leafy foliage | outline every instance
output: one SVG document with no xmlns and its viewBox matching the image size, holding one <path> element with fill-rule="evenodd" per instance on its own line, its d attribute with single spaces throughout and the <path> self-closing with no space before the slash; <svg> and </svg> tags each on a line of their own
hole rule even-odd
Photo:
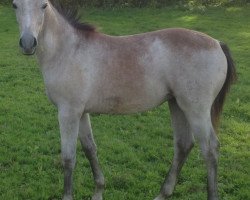
<svg viewBox="0 0 250 200">
<path fill-rule="evenodd" d="M 69 5 L 76 4 L 83 6 L 94 7 L 103 7 L 110 8 L 117 7 L 121 8 L 128 7 L 163 7 L 173 5 L 177 5 L 183 7 L 189 8 L 203 6 L 207 6 L 211 5 L 216 6 L 239 5 L 244 5 L 248 3 L 250 3 L 250 0 L 58 0 Z M 11 0 L 1 0 L 0 4 L 7 4 L 11 2 Z M 54 1 L 56 0 L 51 0 Z"/>
<path fill-rule="evenodd" d="M 125 0 L 61 0 L 67 3 L 71 3 L 74 1 L 79 4 L 81 5 L 95 7 L 161 7 L 173 5 L 184 6 L 207 6 L 212 5 L 216 6 L 227 5 L 242 5 L 248 3 L 250 3 L 250 0 L 176 0 Z"/>
</svg>

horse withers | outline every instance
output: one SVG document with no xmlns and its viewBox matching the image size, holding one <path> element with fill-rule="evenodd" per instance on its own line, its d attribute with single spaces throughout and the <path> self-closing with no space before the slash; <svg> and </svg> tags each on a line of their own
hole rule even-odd
<svg viewBox="0 0 250 200">
<path fill-rule="evenodd" d="M 218 200 L 217 183 L 217 161 L 219 145 L 215 130 L 226 94 L 236 77 L 235 68 L 229 50 L 226 45 L 202 33 L 186 29 L 174 28 L 127 36 L 116 37 L 103 34 L 96 31 L 94 27 L 88 24 L 79 22 L 76 10 L 66 9 L 59 4 L 55 4 L 47 0 L 14 0 L 13 5 L 20 28 L 20 46 L 24 54 L 29 55 L 36 54 L 43 76 L 48 97 L 58 109 L 58 116 L 60 128 L 62 161 L 64 169 L 64 191 L 63 200 L 72 200 L 72 173 L 75 165 L 77 137 L 79 137 L 84 151 L 91 165 L 95 183 L 95 189 L 92 200 L 103 200 L 104 178 L 98 161 L 95 142 L 93 138 L 89 116 L 89 113 L 124 114 L 146 111 L 168 101 L 174 133 L 174 156 L 172 165 L 159 193 L 155 200 L 164 200 L 172 194 L 177 181 L 177 177 L 196 139 L 197 140 L 206 163 L 208 175 L 208 200 Z"/>
</svg>

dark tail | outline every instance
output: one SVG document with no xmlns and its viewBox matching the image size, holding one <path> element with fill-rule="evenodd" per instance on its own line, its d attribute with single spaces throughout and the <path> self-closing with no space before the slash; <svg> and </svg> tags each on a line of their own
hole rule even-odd
<svg viewBox="0 0 250 200">
<path fill-rule="evenodd" d="M 230 51 L 227 45 L 221 42 L 220 41 L 220 45 L 227 59 L 228 68 L 227 69 L 227 74 L 226 79 L 222 88 L 214 101 L 214 102 L 211 109 L 211 117 L 214 128 L 217 129 L 217 128 L 219 124 L 219 118 L 222 111 L 223 106 L 226 96 L 230 89 L 230 86 L 237 80 L 237 76 L 235 67 L 234 62 L 231 55 Z"/>
</svg>

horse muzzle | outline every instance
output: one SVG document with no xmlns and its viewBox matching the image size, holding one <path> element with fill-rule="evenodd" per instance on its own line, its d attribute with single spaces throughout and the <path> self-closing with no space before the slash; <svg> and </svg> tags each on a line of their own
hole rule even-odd
<svg viewBox="0 0 250 200">
<path fill-rule="evenodd" d="M 25 55 L 33 55 L 35 52 L 37 44 L 37 39 L 32 35 L 27 33 L 23 35 L 22 36 L 20 39 L 19 44 L 22 50 L 22 53 Z"/>
</svg>

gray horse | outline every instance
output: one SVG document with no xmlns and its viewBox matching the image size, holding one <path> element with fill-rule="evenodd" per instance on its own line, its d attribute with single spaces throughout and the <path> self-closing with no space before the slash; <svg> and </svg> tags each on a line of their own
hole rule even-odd
<svg viewBox="0 0 250 200">
<path fill-rule="evenodd" d="M 58 115 L 60 127 L 62 160 L 64 168 L 64 193 L 63 200 L 72 200 L 72 173 L 75 165 L 76 145 L 79 136 L 83 149 L 91 165 L 95 183 L 95 190 L 92 200 L 103 200 L 104 177 L 98 162 L 95 143 L 92 134 L 89 113 L 124 114 L 146 111 L 168 101 L 171 114 L 175 148 L 173 162 L 169 172 L 161 188 L 160 194 L 154 200 L 164 200 L 172 194 L 181 168 L 194 144 L 194 140 L 198 141 L 207 166 L 208 178 L 208 200 L 218 200 L 217 183 L 217 161 L 219 145 L 215 130 L 226 94 L 236 77 L 235 68 L 229 50 L 226 45 L 202 33 L 185 29 L 168 29 L 128 36 L 114 37 L 97 32 L 93 26 L 79 22 L 76 10 L 63 9 L 63 6 L 53 4 L 48 0 L 14 0 L 13 4 L 20 28 L 20 46 L 24 54 L 31 55 L 36 53 L 45 84 L 48 97 L 58 109 Z"/>
</svg>

